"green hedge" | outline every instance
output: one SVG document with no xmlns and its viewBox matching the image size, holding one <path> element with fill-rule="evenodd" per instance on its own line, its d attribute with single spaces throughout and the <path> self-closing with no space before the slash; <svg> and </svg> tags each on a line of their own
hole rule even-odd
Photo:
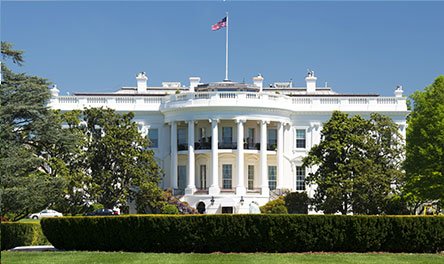
<svg viewBox="0 0 444 264">
<path fill-rule="evenodd" d="M 56 248 L 72 250 L 133 251 L 156 252 L 291 252 L 324 251 L 360 252 L 373 251 L 398 252 L 434 252 L 444 250 L 444 217 L 436 216 L 401 217 L 397 216 L 349 216 L 327 215 L 259 215 L 202 215 L 168 216 L 164 215 L 138 216 L 82 217 L 45 218 L 41 222 L 44 234 Z"/>
<path fill-rule="evenodd" d="M 8 222 L 1 222 L 1 250 L 5 250 L 13 248 L 19 246 L 47 245 L 49 245 L 49 243 L 42 231 L 41 227 L 39 223 L 30 223 Z"/>
</svg>

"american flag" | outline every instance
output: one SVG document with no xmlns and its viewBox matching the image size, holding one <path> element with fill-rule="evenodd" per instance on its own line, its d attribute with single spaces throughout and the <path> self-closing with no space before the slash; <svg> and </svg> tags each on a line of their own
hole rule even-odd
<svg viewBox="0 0 444 264">
<path fill-rule="evenodd" d="M 212 25 L 212 31 L 214 31 L 218 30 L 227 26 L 226 20 L 227 22 L 227 17 L 224 17 L 224 18 L 217 23 L 218 24 Z"/>
</svg>

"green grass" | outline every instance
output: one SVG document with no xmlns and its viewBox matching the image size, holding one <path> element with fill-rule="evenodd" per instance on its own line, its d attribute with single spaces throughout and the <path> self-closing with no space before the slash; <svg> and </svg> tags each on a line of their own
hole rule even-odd
<svg viewBox="0 0 444 264">
<path fill-rule="evenodd" d="M 67 252 L 7 252 L 3 251 L 1 260 L 3 263 L 14 264 L 38 264 L 43 263 L 47 264 L 84 263 L 94 264 L 103 263 L 111 264 L 116 263 L 153 263 L 194 263 L 199 264 L 250 263 L 258 264 L 267 263 L 277 263 L 281 264 L 288 263 L 356 263 L 360 264 L 367 263 L 388 263 L 392 264 L 417 263 L 431 264 L 435 263 L 444 264 L 444 254 L 391 254 L 369 253 L 365 254 L 351 253 L 330 253 L 326 254 L 322 253 L 286 254 L 161 254 L 149 253 L 103 252 L 77 252 L 73 251 Z"/>
</svg>

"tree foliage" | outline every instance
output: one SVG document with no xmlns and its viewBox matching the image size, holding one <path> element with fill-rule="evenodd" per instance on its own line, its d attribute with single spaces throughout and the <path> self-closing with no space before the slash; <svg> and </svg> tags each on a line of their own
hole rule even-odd
<svg viewBox="0 0 444 264">
<path fill-rule="evenodd" d="M 284 196 L 285 206 L 287 209 L 289 214 L 308 214 L 308 208 L 310 201 L 310 200 L 306 192 L 292 192 L 290 193 L 289 193 Z"/>
<path fill-rule="evenodd" d="M 407 183 L 406 189 L 411 197 L 413 202 L 436 201 L 444 202 L 444 76 L 440 75 L 432 85 L 428 86 L 422 91 L 417 91 L 410 97 L 414 100 L 413 109 L 409 116 L 408 122 L 406 144 L 406 158 L 404 166 L 406 171 Z"/>
<path fill-rule="evenodd" d="M 391 196 L 399 195 L 399 189 L 403 179 L 403 175 L 400 168 L 403 152 L 402 138 L 398 131 L 398 127 L 389 117 L 372 112 L 369 121 L 357 115 L 351 117 L 345 113 L 334 111 L 329 121 L 325 123 L 321 132 L 322 142 L 311 149 L 308 156 L 302 160 L 305 167 L 313 168 L 306 180 L 310 184 L 316 184 L 317 186 L 312 202 L 317 210 L 321 210 L 325 213 L 331 214 L 339 212 L 345 214 L 352 212 L 356 214 L 382 214 Z"/>
<path fill-rule="evenodd" d="M 132 121 L 135 113 L 117 114 L 113 109 L 93 108 L 64 114 L 65 123 L 82 139 L 78 148 L 78 154 L 73 160 L 75 166 L 70 166 L 68 197 L 69 202 L 74 205 L 79 205 L 82 201 L 92 203 L 102 204 L 105 208 L 126 207 L 129 200 L 136 200 L 138 207 L 143 207 L 143 202 L 154 206 L 156 202 L 160 200 L 161 191 L 158 184 L 163 176 L 163 172 L 154 159 L 154 152 L 148 148 L 150 141 L 139 133 L 137 123 Z"/>
<path fill-rule="evenodd" d="M 45 79 L 35 76 L 31 76 L 24 73 L 14 73 L 2 62 L 3 81 L 1 85 L 0 131 L 1 183 L 2 198 L 1 209 L 1 214 L 14 221 L 22 218 L 33 212 L 39 211 L 55 203 L 62 195 L 64 180 L 58 173 L 59 166 L 63 163 L 60 155 L 55 155 L 54 149 L 60 149 L 56 151 L 62 155 L 61 148 L 68 152 L 73 138 L 60 128 L 60 120 L 57 114 L 47 107 L 47 103 L 50 98 L 50 93 L 48 87 L 50 83 Z M 22 55 L 24 51 L 15 51 L 10 43 L 2 42 L 1 46 L 3 59 L 11 59 L 13 63 L 20 65 L 24 62 Z"/>
</svg>

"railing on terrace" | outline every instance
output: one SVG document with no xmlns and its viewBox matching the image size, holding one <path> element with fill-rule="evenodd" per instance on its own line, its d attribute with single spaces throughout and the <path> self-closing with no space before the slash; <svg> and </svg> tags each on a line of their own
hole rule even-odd
<svg viewBox="0 0 444 264">
<path fill-rule="evenodd" d="M 63 104 L 77 104 L 81 103 L 94 104 L 110 104 L 114 103 L 119 104 L 136 104 L 140 103 L 145 104 L 158 104 L 162 103 L 165 98 L 164 96 L 142 97 L 133 97 L 111 96 L 59 96 L 54 98 L 56 103 Z"/>
<path fill-rule="evenodd" d="M 170 103 L 182 102 L 199 104 L 203 100 L 210 100 L 211 103 L 219 101 L 223 104 L 231 101 L 235 104 L 240 105 L 248 105 L 249 103 L 253 105 L 260 105 L 263 103 L 267 103 L 281 107 L 290 107 L 293 105 L 302 105 L 343 106 L 348 105 L 354 107 L 361 105 L 369 105 L 396 106 L 400 104 L 400 101 L 405 101 L 405 98 L 387 97 L 349 97 L 327 96 L 316 97 L 310 96 L 292 97 L 287 95 L 266 93 L 242 92 L 184 92 L 186 93 L 174 94 L 167 96 L 74 96 L 59 96 L 52 99 L 52 104 L 64 104 L 69 105 L 78 104 L 82 105 L 87 104 L 95 106 L 104 105 L 121 105 L 123 106 L 144 104 L 149 105 L 171 107 Z"/>
</svg>

